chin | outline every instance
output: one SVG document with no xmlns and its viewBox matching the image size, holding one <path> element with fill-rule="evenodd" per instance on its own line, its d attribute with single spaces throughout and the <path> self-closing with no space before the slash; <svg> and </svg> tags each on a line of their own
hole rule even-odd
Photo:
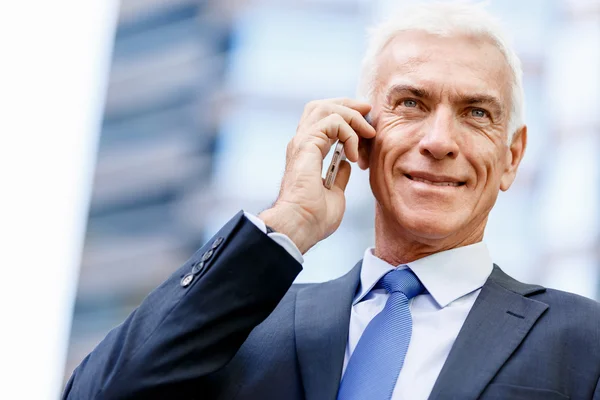
<svg viewBox="0 0 600 400">
<path fill-rule="evenodd" d="M 438 240 L 446 238 L 459 231 L 462 225 L 459 216 L 454 213 L 444 212 L 438 209 L 434 211 L 428 210 L 413 210 L 401 212 L 396 212 L 395 218 L 400 226 L 414 236 L 430 240 Z"/>
</svg>

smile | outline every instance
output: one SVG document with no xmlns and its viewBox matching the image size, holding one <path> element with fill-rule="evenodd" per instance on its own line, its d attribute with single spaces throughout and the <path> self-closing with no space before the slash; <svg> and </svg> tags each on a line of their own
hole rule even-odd
<svg viewBox="0 0 600 400">
<path fill-rule="evenodd" d="M 436 186 L 457 187 L 461 186 L 465 184 L 465 182 L 461 182 L 450 178 L 443 177 L 437 178 L 439 177 L 430 177 L 431 180 L 427 179 L 423 177 L 414 176 L 409 174 L 404 174 L 407 178 L 413 181 L 420 182 L 430 185 Z"/>
</svg>

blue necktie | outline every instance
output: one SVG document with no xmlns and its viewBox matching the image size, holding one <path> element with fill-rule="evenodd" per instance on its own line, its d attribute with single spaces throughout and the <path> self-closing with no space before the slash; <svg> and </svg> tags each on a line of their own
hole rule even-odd
<svg viewBox="0 0 600 400">
<path fill-rule="evenodd" d="M 390 294 L 383 310 L 371 320 L 362 335 L 349 361 L 338 392 L 338 400 L 378 400 L 391 399 L 392 394 L 409 346 L 412 330 L 412 320 L 409 308 L 409 299 L 425 291 L 423 286 L 413 272 L 408 269 L 390 271 L 380 279 L 375 288 L 385 288 Z"/>
</svg>

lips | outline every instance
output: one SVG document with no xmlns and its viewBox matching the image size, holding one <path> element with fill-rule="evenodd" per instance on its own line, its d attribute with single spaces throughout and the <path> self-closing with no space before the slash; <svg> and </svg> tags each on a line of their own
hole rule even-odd
<svg viewBox="0 0 600 400">
<path fill-rule="evenodd" d="M 426 173 L 413 173 L 409 174 L 404 174 L 407 178 L 413 181 L 420 182 L 431 185 L 435 186 L 450 187 L 457 187 L 461 186 L 465 184 L 465 182 L 451 177 L 443 176 L 438 176 Z"/>
</svg>

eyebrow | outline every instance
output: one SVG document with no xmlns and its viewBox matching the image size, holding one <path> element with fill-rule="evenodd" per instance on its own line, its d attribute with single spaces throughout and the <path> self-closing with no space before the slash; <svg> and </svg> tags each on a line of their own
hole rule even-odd
<svg viewBox="0 0 600 400">
<path fill-rule="evenodd" d="M 504 108 L 500 100 L 494 96 L 486 94 L 476 94 L 462 95 L 458 94 L 454 99 L 457 103 L 465 105 L 486 105 L 493 109 L 494 112 L 500 116 L 504 115 Z M 433 97 L 430 91 L 423 88 L 405 84 L 399 84 L 391 87 L 387 92 L 386 99 L 388 103 L 392 103 L 393 98 L 400 95 L 409 93 L 416 98 L 425 99 L 429 99 Z"/>
<path fill-rule="evenodd" d="M 393 85 L 387 92 L 386 99 L 389 104 L 394 97 L 408 92 L 409 93 L 418 98 L 432 98 L 431 93 L 425 89 L 416 87 L 411 85 L 402 84 L 400 85 Z"/>
<path fill-rule="evenodd" d="M 480 104 L 482 105 L 486 105 L 493 109 L 498 115 L 502 116 L 504 112 L 504 109 L 501 104 L 500 100 L 493 96 L 482 94 L 473 95 L 465 96 L 461 98 L 460 103 L 468 105 L 476 105 Z"/>
</svg>

